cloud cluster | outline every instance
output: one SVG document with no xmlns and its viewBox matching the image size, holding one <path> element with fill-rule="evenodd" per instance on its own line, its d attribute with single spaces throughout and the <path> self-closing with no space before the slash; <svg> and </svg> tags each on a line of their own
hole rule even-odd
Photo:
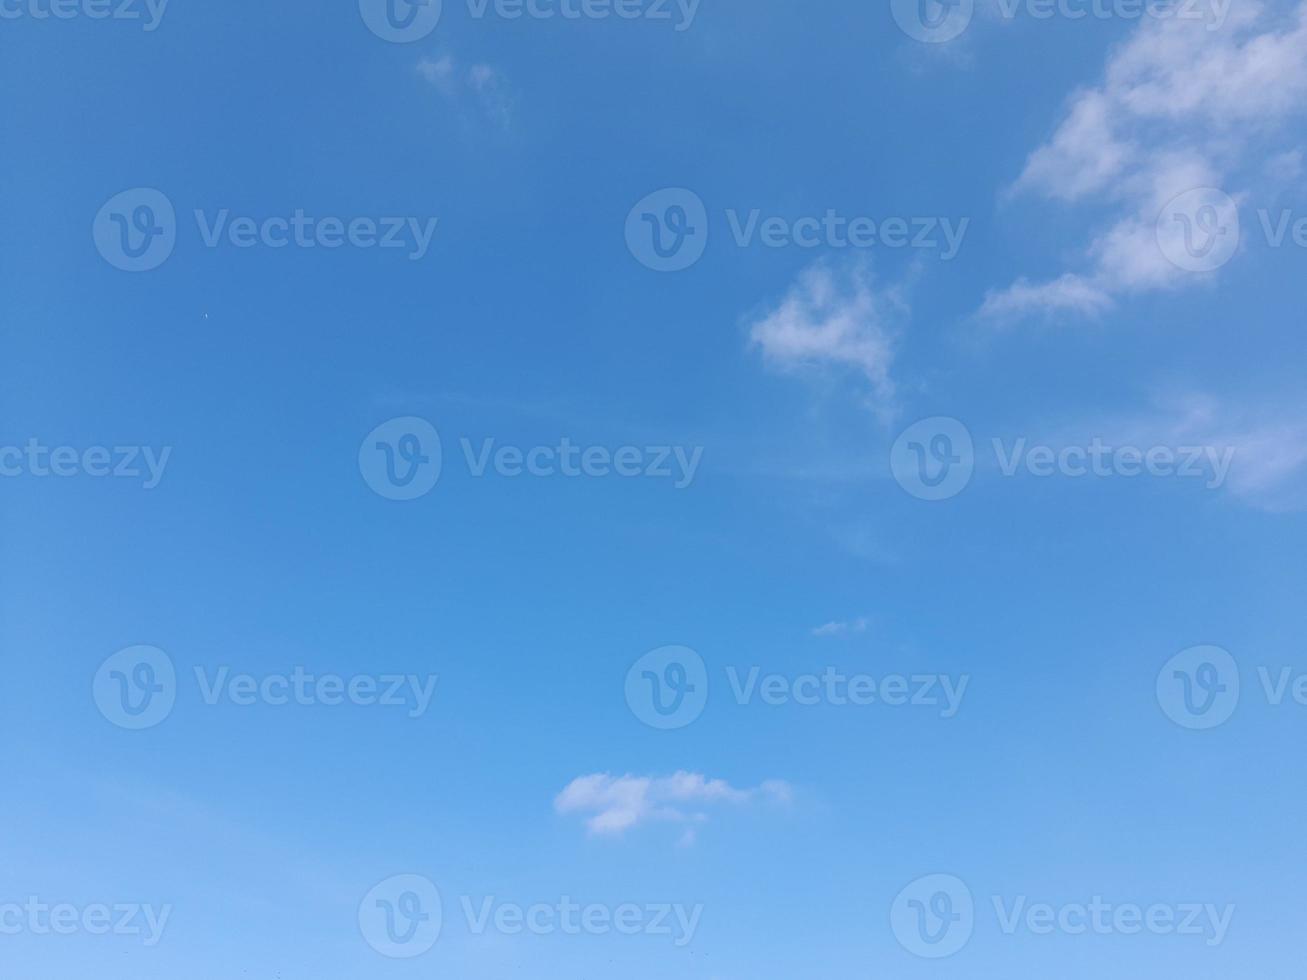
<svg viewBox="0 0 1307 980">
<path fill-rule="evenodd" d="M 1296 148 L 1282 146 L 1286 123 L 1307 109 L 1307 0 L 1286 4 L 1242 0 L 1219 31 L 1211 31 L 1199 20 L 1148 18 L 1109 59 L 1102 85 L 1076 94 L 1051 140 L 1031 154 L 1013 190 L 1070 205 L 1090 200 L 1109 206 L 1112 216 L 1085 247 L 1082 268 L 1038 284 L 1025 278 L 987 296 L 980 314 L 1000 322 L 1032 314 L 1099 314 L 1111 308 L 1119 296 L 1139 291 L 1174 288 L 1195 278 L 1167 260 L 1158 243 L 1158 218 L 1169 201 L 1196 187 L 1223 187 L 1237 201 L 1247 193 L 1229 184 L 1246 178 L 1245 169 L 1271 156 L 1276 163 L 1262 172 L 1285 181 L 1296 178 L 1302 162 Z"/>
<path fill-rule="evenodd" d="M 683 772 L 667 777 L 597 774 L 576 778 L 555 798 L 555 810 L 562 815 L 584 814 L 587 830 L 595 836 L 619 836 L 639 825 L 653 821 L 681 823 L 698 823 L 707 819 L 706 809 L 715 805 L 742 805 L 762 799 L 785 803 L 793 796 L 790 786 L 783 781 L 770 780 L 753 789 L 737 789 L 722 779 L 710 779 L 701 774 Z"/>
</svg>

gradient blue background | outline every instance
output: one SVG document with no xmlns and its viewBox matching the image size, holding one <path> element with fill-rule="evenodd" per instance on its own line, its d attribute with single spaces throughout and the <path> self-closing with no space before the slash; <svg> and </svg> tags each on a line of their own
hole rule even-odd
<svg viewBox="0 0 1307 980">
<path fill-rule="evenodd" d="M 287 980 L 428 977 L 1009 977 L 1297 976 L 1300 960 L 1304 708 L 1266 706 L 1252 681 L 1255 664 L 1304 668 L 1304 518 L 1175 481 L 978 479 L 948 505 L 913 500 L 888 475 L 889 429 L 837 385 L 820 390 L 767 370 L 746 341 L 749 317 L 779 301 L 813 252 L 733 248 L 722 226 L 693 270 L 661 277 L 632 260 L 621 234 L 631 204 L 664 185 L 692 187 L 714 211 L 970 216 L 969 238 L 956 261 L 873 249 L 876 275 L 915 283 L 900 355 L 903 419 L 957 415 L 981 438 L 1039 431 L 1048 421 L 1145 407 L 1159 386 L 1196 386 L 1236 403 L 1296 390 L 1306 358 L 1299 250 L 1248 249 L 1211 290 L 1138 296 L 1100 323 L 984 334 L 969 319 L 987 291 L 1022 273 L 1053 275 L 1084 214 L 1001 196 L 1078 86 L 1092 83 L 1131 24 L 1050 22 L 978 27 L 958 54 L 942 57 L 900 34 L 882 3 L 706 0 L 690 31 L 645 22 L 477 21 L 451 2 L 435 35 L 417 45 L 387 45 L 365 30 L 354 4 L 173 3 L 156 34 L 114 21 L 0 23 L 0 316 L 3 320 L 0 444 L 175 446 L 164 483 L 148 494 L 130 480 L 0 480 L 0 734 L 0 900 L 173 903 L 166 940 L 151 950 L 128 938 L 0 937 L 0 973 L 42 980 L 263 977 Z M 381 877 L 411 871 L 440 884 L 449 918 L 460 894 L 504 899 L 704 903 L 703 927 L 687 950 L 653 939 L 469 937 L 459 922 L 419 961 L 384 961 L 358 937 L 357 901 Z M 408 505 L 382 501 L 360 479 L 355 454 L 369 429 L 394 415 L 424 415 L 455 441 L 703 444 L 705 460 L 691 489 L 647 481 L 473 478 L 452 464 L 434 494 Z M 723 667 L 971 674 L 964 710 L 951 721 L 908 709 L 739 707 L 719 688 L 700 722 L 673 734 L 644 728 L 622 699 L 625 669 L 649 648 L 692 645 L 719 679 Z M 185 680 L 195 664 L 244 671 L 437 672 L 441 686 L 427 718 L 365 708 L 204 707 L 188 682 L 165 725 L 137 734 L 109 726 L 89 695 L 96 667 L 114 651 L 141 642 L 167 649 Z M 681 768 L 748 786 L 776 777 L 796 786 L 793 805 L 717 811 L 689 849 L 659 824 L 598 840 L 551 806 L 569 780 L 591 772 L 666 774 Z M 201 248 L 190 209 L 241 213 L 440 216 L 432 254 Z M 1239 907 L 1224 946 L 1170 937 L 1003 937 L 989 894 L 1043 901 L 1212 902 Z M 981 922 L 967 950 L 942 964 L 915 960 L 894 942 L 887 910 L 901 886 L 936 870 L 961 875 L 978 895 Z M 1158 710 L 1153 681 L 1166 659 L 1199 642 L 1228 647 L 1245 667 L 1246 703 L 1213 733 L 1184 732 Z M 137 185 L 165 190 L 183 218 L 177 253 L 159 271 L 128 276 L 96 254 L 89 224 L 105 199 Z M 446 55 L 501 70 L 514 99 L 508 127 L 440 94 L 415 71 L 418 58 Z M 867 615 L 868 631 L 818 639 L 813 626 Z"/>
</svg>

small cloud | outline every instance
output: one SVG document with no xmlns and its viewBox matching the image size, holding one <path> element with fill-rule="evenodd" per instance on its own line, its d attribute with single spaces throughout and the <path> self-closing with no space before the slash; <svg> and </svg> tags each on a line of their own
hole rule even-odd
<svg viewBox="0 0 1307 980">
<path fill-rule="evenodd" d="M 761 350 L 765 362 L 776 369 L 790 372 L 814 369 L 845 369 L 860 375 L 869 386 L 871 406 L 885 421 L 893 415 L 896 388 L 891 376 L 899 325 L 908 308 L 896 289 L 875 289 L 869 269 L 863 264 L 854 264 L 841 272 L 822 262 L 805 269 L 778 306 L 749 326 L 750 343 Z"/>
<path fill-rule="evenodd" d="M 829 637 L 843 635 L 851 632 L 864 633 L 869 625 L 866 617 L 860 617 L 851 621 L 832 621 L 812 629 L 811 632 L 814 637 Z"/>
<path fill-rule="evenodd" d="M 1056 280 L 1035 284 L 1023 276 L 1007 289 L 988 291 L 980 312 L 982 317 L 1005 321 L 1036 313 L 1051 314 L 1069 312 L 1087 316 L 1095 316 L 1110 310 L 1114 304 L 1111 296 L 1102 289 L 1078 274 L 1068 272 Z"/>
<path fill-rule="evenodd" d="M 468 83 L 481 102 L 483 109 L 505 129 L 510 126 L 512 119 L 512 97 L 504 75 L 499 70 L 484 64 L 473 65 L 468 74 Z"/>
<path fill-rule="evenodd" d="M 512 121 L 513 96 L 506 77 L 500 70 L 487 64 L 474 64 L 465 71 L 460 70 L 454 58 L 447 54 L 437 58 L 424 56 L 418 60 L 417 69 L 419 76 L 436 88 L 451 102 L 461 102 L 465 96 L 476 102 L 482 112 L 504 129 L 508 129 Z"/>
<path fill-rule="evenodd" d="M 418 74 L 428 82 L 448 92 L 452 90 L 454 71 L 453 59 L 446 55 L 438 59 L 423 57 L 419 60 L 417 67 Z"/>
<path fill-rule="evenodd" d="M 609 774 L 595 774 L 574 779 L 554 800 L 555 811 L 562 815 L 588 814 L 584 822 L 591 835 L 617 837 L 642 824 L 655 821 L 689 824 L 681 839 L 682 846 L 693 844 L 696 825 L 708 820 L 706 809 L 716 805 L 742 806 L 761 799 L 785 804 L 792 800 L 792 788 L 784 781 L 770 780 L 753 789 L 737 789 L 725 781 L 683 771 L 669 777 L 613 776 Z"/>
</svg>

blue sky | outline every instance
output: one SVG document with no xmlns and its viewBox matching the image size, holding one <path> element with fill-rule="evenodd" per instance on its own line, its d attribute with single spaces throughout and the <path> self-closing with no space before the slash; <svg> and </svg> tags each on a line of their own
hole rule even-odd
<svg viewBox="0 0 1307 980">
<path fill-rule="evenodd" d="M 989 3 L 919 8 L 959 31 L 948 41 L 912 37 L 912 4 L 711 0 L 658 17 L 516 17 L 447 0 L 429 34 L 398 44 L 368 29 L 387 13 L 370 5 L 167 4 L 158 20 L 92 17 L 93 0 L 46 18 L 47 0 L 7 2 L 0 23 L 3 387 L 0 391 L 1 726 L 7 746 L 0 853 L 0 973 L 44 980 L 210 977 L 351 978 L 953 976 L 1291 976 L 1299 964 L 1302 781 L 1293 752 L 1304 723 L 1307 420 L 1301 304 L 1307 39 L 1301 3 L 1236 0 L 1198 21 L 1112 6 Z M 521 933 L 468 920 L 489 907 L 636 906 L 640 928 Z M 1221 933 L 1066 927 L 1096 897 L 1111 907 L 1230 910 Z M 439 937 L 420 950 L 377 918 L 426 892 L 444 906 Z M 692 936 L 660 933 L 648 918 L 658 906 L 697 914 Z M 132 910 L 143 932 L 87 928 L 96 906 Z M 70 935 L 47 934 L 31 903 L 75 909 Z M 959 882 L 974 902 L 974 922 L 931 922 L 941 896 L 961 908 Z M 1044 936 L 1014 909 L 1040 904 L 1063 918 Z M 659 272 L 653 232 L 686 251 Z M 304 248 L 287 228 L 314 219 Z"/>
</svg>

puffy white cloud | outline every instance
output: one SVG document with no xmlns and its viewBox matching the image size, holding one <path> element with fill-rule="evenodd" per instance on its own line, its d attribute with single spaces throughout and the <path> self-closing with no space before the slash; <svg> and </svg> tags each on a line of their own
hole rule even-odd
<svg viewBox="0 0 1307 980">
<path fill-rule="evenodd" d="M 701 774 L 682 771 L 668 777 L 597 774 L 576 778 L 556 797 L 554 804 L 557 812 L 564 815 L 587 814 L 585 821 L 588 831 L 595 835 L 618 836 L 641 824 L 653 821 L 696 823 L 707 819 L 706 808 L 719 804 L 742 805 L 762 798 L 784 803 L 792 797 L 791 787 L 783 781 L 770 780 L 753 789 L 737 789 L 722 779 L 710 779 Z M 692 832 L 688 839 L 683 837 L 683 842 L 693 841 Z"/>
<path fill-rule="evenodd" d="M 852 370 L 868 383 L 872 407 L 885 418 L 893 414 L 895 387 L 891 374 L 899 323 L 908 309 L 897 289 L 877 289 L 866 264 L 852 264 L 841 271 L 824 262 L 806 268 L 777 307 L 750 325 L 750 340 L 771 367 L 787 371 L 830 368 Z"/>
</svg>

